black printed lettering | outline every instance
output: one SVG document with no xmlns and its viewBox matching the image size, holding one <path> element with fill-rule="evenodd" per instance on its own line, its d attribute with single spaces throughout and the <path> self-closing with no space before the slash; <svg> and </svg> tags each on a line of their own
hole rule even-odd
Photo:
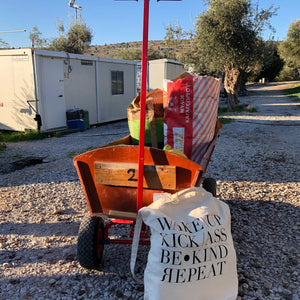
<svg viewBox="0 0 300 300">
<path fill-rule="evenodd" d="M 161 226 L 162 230 L 164 231 L 167 226 L 167 229 L 172 230 L 170 229 L 174 226 L 172 221 L 169 223 L 167 219 L 164 217 L 163 219 L 162 217 L 163 221 L 162 223 L 161 219 L 162 218 L 157 218 L 158 221 Z"/>
<path fill-rule="evenodd" d="M 225 229 L 226 228 L 221 228 L 221 234 L 223 238 L 222 239 L 223 242 L 227 240 L 227 235 Z"/>
<path fill-rule="evenodd" d="M 222 275 L 223 269 L 223 264 L 226 264 L 226 261 L 220 261 L 222 262 L 218 262 L 217 264 L 219 267 L 219 274 L 217 275 Z"/>
<path fill-rule="evenodd" d="M 165 281 L 165 279 L 167 279 L 166 281 L 171 282 L 172 278 L 172 270 L 174 270 L 170 268 L 166 268 L 165 267 L 163 276 L 161 280 L 161 281 Z"/>
<path fill-rule="evenodd" d="M 204 229 L 204 225 L 203 224 L 198 217 L 197 219 L 195 219 L 192 223 L 193 227 L 195 231 L 196 232 L 200 231 Z"/>
<path fill-rule="evenodd" d="M 198 275 L 197 280 L 202 280 L 206 278 L 205 273 L 206 269 L 206 265 L 202 265 L 204 266 L 199 266 L 198 269 Z"/>
<path fill-rule="evenodd" d="M 168 235 L 164 233 L 160 233 L 160 234 L 162 237 L 162 241 L 161 246 L 165 246 L 170 247 L 169 243 L 167 242 L 166 237 L 168 237 Z"/>
<path fill-rule="evenodd" d="M 161 260 L 159 261 L 163 264 L 168 264 L 170 261 L 170 256 L 169 258 L 170 254 L 170 251 L 166 250 L 167 249 L 162 249 Z"/>
<path fill-rule="evenodd" d="M 187 282 L 191 282 L 193 277 L 197 274 L 197 269 L 195 268 L 190 268 L 189 271 Z"/>
<path fill-rule="evenodd" d="M 185 281 L 185 276 L 184 278 L 186 271 L 186 269 L 177 269 L 177 272 L 176 281 L 174 282 L 179 283 L 184 283 Z"/>
</svg>

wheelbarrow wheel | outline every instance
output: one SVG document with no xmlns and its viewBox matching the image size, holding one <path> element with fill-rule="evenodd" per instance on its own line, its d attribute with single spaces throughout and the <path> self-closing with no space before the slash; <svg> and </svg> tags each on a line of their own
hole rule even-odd
<svg viewBox="0 0 300 300">
<path fill-rule="evenodd" d="M 104 246 L 103 240 L 104 224 L 102 218 L 95 216 L 89 216 L 84 218 L 80 225 L 77 243 L 77 255 L 79 262 L 81 266 L 87 269 L 98 269 L 100 265 L 102 259 Z"/>
<path fill-rule="evenodd" d="M 202 185 L 205 190 L 209 192 L 215 197 L 216 197 L 217 191 L 216 192 L 217 188 L 216 180 L 213 178 L 204 178 L 203 183 Z"/>
</svg>

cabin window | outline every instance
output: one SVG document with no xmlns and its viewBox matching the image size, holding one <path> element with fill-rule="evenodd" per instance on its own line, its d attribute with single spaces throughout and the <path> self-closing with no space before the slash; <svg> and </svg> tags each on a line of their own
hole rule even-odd
<svg viewBox="0 0 300 300">
<path fill-rule="evenodd" d="M 112 91 L 112 95 L 115 95 L 124 94 L 124 72 L 122 71 L 111 71 L 111 81 Z"/>
</svg>

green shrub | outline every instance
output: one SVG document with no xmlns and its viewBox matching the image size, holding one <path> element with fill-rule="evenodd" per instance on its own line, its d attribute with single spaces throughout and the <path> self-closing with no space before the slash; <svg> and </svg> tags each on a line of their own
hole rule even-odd
<svg viewBox="0 0 300 300">
<path fill-rule="evenodd" d="M 292 88 L 291 88 L 284 90 L 284 92 L 287 96 L 295 98 L 296 101 L 300 101 L 300 83 L 295 84 Z"/>
<path fill-rule="evenodd" d="M 250 112 L 257 112 L 257 110 L 255 108 L 247 109 L 247 106 L 243 105 L 239 105 L 236 107 L 231 111 L 227 110 L 229 109 L 225 107 L 220 107 L 218 108 L 218 112 L 219 114 L 223 113 L 232 112 L 241 112 L 245 111 Z"/>
<path fill-rule="evenodd" d="M 4 143 L 0 142 L 0 152 L 5 150 L 7 147 L 8 146 Z"/>
<path fill-rule="evenodd" d="M 219 119 L 220 123 L 224 125 L 227 124 L 231 123 L 233 120 L 234 119 L 226 118 L 219 117 Z"/>
<path fill-rule="evenodd" d="M 67 157 L 69 158 L 73 158 L 78 154 L 75 152 L 69 152 L 68 154 L 67 152 Z"/>
<path fill-rule="evenodd" d="M 275 79 L 275 81 L 279 82 L 286 81 L 291 81 L 298 80 L 300 79 L 300 75 L 297 69 L 290 68 L 287 66 L 285 66 L 278 76 Z"/>
<path fill-rule="evenodd" d="M 12 132 L 8 133 L 4 132 L 0 133 L 0 140 L 4 142 L 15 142 L 31 140 L 36 140 L 43 139 L 47 137 L 47 134 L 39 132 L 38 130 L 31 130 L 27 132 Z"/>
</svg>

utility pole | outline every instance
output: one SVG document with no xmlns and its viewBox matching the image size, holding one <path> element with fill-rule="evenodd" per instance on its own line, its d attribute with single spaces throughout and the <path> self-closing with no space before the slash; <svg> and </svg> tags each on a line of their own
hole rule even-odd
<svg viewBox="0 0 300 300">
<path fill-rule="evenodd" d="M 79 11 L 83 8 L 81 6 L 73 4 L 75 3 L 75 0 L 70 0 L 69 3 L 69 7 L 71 7 L 75 9 L 75 22 L 77 25 L 77 13 L 78 9 Z"/>
</svg>

